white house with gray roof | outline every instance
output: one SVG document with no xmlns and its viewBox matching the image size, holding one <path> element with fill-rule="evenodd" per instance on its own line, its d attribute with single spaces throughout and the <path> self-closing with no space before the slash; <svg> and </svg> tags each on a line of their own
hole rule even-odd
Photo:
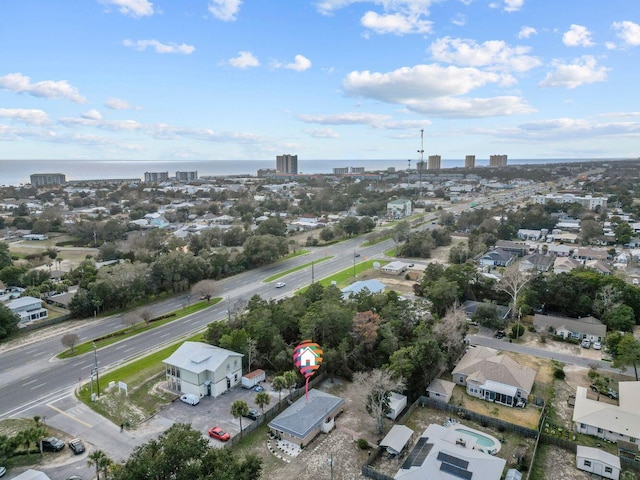
<svg viewBox="0 0 640 480">
<path fill-rule="evenodd" d="M 272 434 L 282 440 L 286 440 L 302 447 L 306 446 L 317 435 L 321 432 L 327 433 L 332 430 L 335 425 L 335 417 L 342 411 L 344 400 L 328 393 L 315 389 L 308 391 L 308 400 L 304 394 L 295 402 L 270 422 L 268 426 Z"/>
<path fill-rule="evenodd" d="M 462 358 L 452 372 L 453 382 L 465 386 L 468 394 L 485 400 L 511 406 L 518 406 L 527 401 L 528 397 L 531 392 L 535 377 L 537 372 L 528 366 L 521 366 L 507 355 L 499 354 L 497 350 L 480 346 L 470 349 Z"/>
<path fill-rule="evenodd" d="M 20 323 L 24 323 L 43 319 L 48 317 L 48 313 L 47 309 L 43 308 L 41 299 L 28 296 L 23 296 L 9 301 L 5 306 L 15 314 L 20 317 Z"/>
<path fill-rule="evenodd" d="M 572 420 L 574 424 L 574 428 L 577 432 L 594 436 L 611 441 L 624 441 L 634 445 L 640 450 L 640 406 L 638 402 L 640 395 L 640 381 L 627 381 L 618 383 L 619 395 L 619 406 L 587 398 L 587 388 L 577 386 L 574 410 Z"/>
<path fill-rule="evenodd" d="M 211 396 L 216 397 L 233 387 L 241 383 L 242 373 L 242 354 L 200 342 L 191 342 L 187 341 L 182 344 L 169 358 L 165 359 L 167 387 L 175 391 L 201 396 Z"/>
<path fill-rule="evenodd" d="M 592 342 L 597 341 L 602 341 L 606 335 L 607 326 L 594 317 L 590 316 L 578 319 L 574 318 L 562 317 L 547 315 L 535 314 L 533 324 L 538 332 L 549 331 L 564 338 L 572 338 L 576 340 L 588 339 Z"/>
</svg>

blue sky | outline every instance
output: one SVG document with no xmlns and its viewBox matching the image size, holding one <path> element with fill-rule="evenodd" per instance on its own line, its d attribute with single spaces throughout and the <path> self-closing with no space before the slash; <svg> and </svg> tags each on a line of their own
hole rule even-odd
<svg viewBox="0 0 640 480">
<path fill-rule="evenodd" d="M 507 154 L 511 158 L 624 158 L 639 156 L 640 116 L 640 1 L 632 0 L 261 0 L 7 0 L 0 2 L 0 144 L 3 159 L 49 159 L 216 160 L 273 159 L 280 153 L 298 154 L 299 159 L 420 159 L 421 133 L 424 129 L 424 156 L 439 154 L 444 159 L 459 159 L 470 153 L 482 160 L 492 154 Z"/>
</svg>

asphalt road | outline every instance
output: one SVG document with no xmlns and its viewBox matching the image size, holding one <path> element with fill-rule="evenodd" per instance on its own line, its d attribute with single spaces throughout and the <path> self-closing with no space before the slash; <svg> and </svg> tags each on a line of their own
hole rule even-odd
<svg viewBox="0 0 640 480">
<path fill-rule="evenodd" d="M 291 295 L 298 289 L 312 282 L 312 268 L 308 267 L 277 279 L 286 283 L 285 288 L 275 289 L 275 282 L 264 283 L 263 279 L 282 271 L 328 256 L 333 257 L 314 265 L 313 276 L 316 281 L 353 265 L 354 251 L 359 253 L 358 262 L 374 258 L 382 258 L 382 253 L 393 246 L 393 241 L 389 240 L 370 247 L 359 248 L 362 238 L 345 241 L 328 247 L 317 248 L 310 254 L 294 258 L 281 263 L 246 272 L 224 280 L 218 283 L 217 296 L 222 296 L 224 300 L 216 305 L 147 332 L 98 349 L 94 357 L 94 352 L 64 360 L 55 359 L 55 355 L 63 349 L 61 338 L 64 333 L 59 333 L 39 342 L 0 353 L 0 418 L 23 416 L 25 411 L 35 405 L 44 404 L 67 395 L 80 383 L 88 381 L 96 356 L 98 360 L 99 371 L 104 371 L 205 328 L 210 323 L 227 317 L 229 310 L 239 298 L 247 302 L 255 293 L 266 299 L 276 299 Z M 122 319 L 118 315 L 107 318 L 87 321 L 85 326 L 80 323 L 75 332 L 83 342 L 122 328 Z M 185 295 L 154 304 L 150 307 L 155 315 L 179 309 L 188 301 Z"/>
</svg>

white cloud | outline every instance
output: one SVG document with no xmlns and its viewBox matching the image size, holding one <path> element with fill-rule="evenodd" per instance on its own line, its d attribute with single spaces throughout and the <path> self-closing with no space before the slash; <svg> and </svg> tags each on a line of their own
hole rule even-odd
<svg viewBox="0 0 640 480">
<path fill-rule="evenodd" d="M 605 47 L 609 50 L 615 50 L 617 47 L 617 45 L 613 42 L 605 42 Z"/>
<path fill-rule="evenodd" d="M 195 47 L 190 45 L 171 43 L 165 44 L 155 39 L 133 41 L 128 39 L 122 41 L 123 45 L 138 51 L 143 51 L 150 47 L 155 49 L 156 53 L 163 54 L 180 54 L 189 55 L 195 51 Z"/>
<path fill-rule="evenodd" d="M 528 26 L 523 26 L 519 32 L 517 36 L 520 39 L 525 39 L 529 38 L 533 35 L 537 34 L 537 30 L 535 28 Z"/>
<path fill-rule="evenodd" d="M 562 64 L 558 62 L 554 62 L 555 70 L 551 72 L 547 73 L 546 77 L 538 84 L 542 87 L 564 87 L 570 89 L 586 84 L 605 81 L 607 77 L 608 68 L 598 65 L 596 60 L 593 56 L 585 55 L 577 59 L 570 64 Z"/>
<path fill-rule="evenodd" d="M 303 132 L 314 138 L 324 138 L 322 139 L 331 138 L 340 138 L 337 132 L 330 128 L 324 128 L 322 129 L 307 129 L 303 130 Z"/>
<path fill-rule="evenodd" d="M 459 26 L 464 26 L 466 23 L 466 16 L 463 14 L 457 13 L 451 21 L 454 25 Z"/>
<path fill-rule="evenodd" d="M 311 61 L 307 58 L 302 55 L 296 55 L 294 58 L 294 62 L 284 65 L 284 68 L 293 70 L 298 71 L 304 71 L 312 67 Z"/>
<path fill-rule="evenodd" d="M 614 22 L 611 27 L 617 30 L 617 36 L 621 39 L 628 45 L 632 46 L 636 46 L 640 45 L 640 25 L 630 21 L 623 21 L 621 22 Z"/>
<path fill-rule="evenodd" d="M 235 21 L 241 4 L 242 4 L 242 0 L 211 0 L 208 7 L 208 11 L 215 17 L 220 20 L 225 21 Z"/>
<path fill-rule="evenodd" d="M 11 73 L 4 76 L 0 77 L 0 88 L 20 93 L 26 93 L 38 97 L 42 97 L 52 99 L 57 99 L 61 98 L 73 101 L 77 103 L 82 103 L 86 102 L 86 98 L 81 95 L 76 87 L 71 86 L 66 80 L 56 81 L 48 80 L 32 83 L 30 78 L 20 73 Z"/>
<path fill-rule="evenodd" d="M 524 0 L 505 0 L 505 5 L 504 10 L 508 12 L 511 12 L 520 10 L 524 5 Z"/>
<path fill-rule="evenodd" d="M 521 9 L 524 5 L 524 0 L 504 0 L 504 7 L 504 11 L 511 12 L 517 11 Z M 503 5 L 501 2 L 491 2 L 489 5 L 490 8 L 501 8 Z"/>
<path fill-rule="evenodd" d="M 352 112 L 347 112 L 349 113 L 338 114 L 320 115 L 300 114 L 297 118 L 306 123 L 311 123 L 331 125 L 374 125 L 383 124 L 391 119 L 389 115 Z"/>
<path fill-rule="evenodd" d="M 101 0 L 101 3 L 107 5 L 114 5 L 118 7 L 118 11 L 123 14 L 129 16 L 136 17 L 149 16 L 154 14 L 153 4 L 147 0 Z"/>
<path fill-rule="evenodd" d="M 106 98 L 104 105 L 109 108 L 115 110 L 122 110 L 139 109 L 131 105 L 128 101 L 114 97 Z"/>
<path fill-rule="evenodd" d="M 91 120 L 100 120 L 102 119 L 102 115 L 96 109 L 92 109 L 80 115 L 83 117 L 81 118 L 83 118 Z"/>
<path fill-rule="evenodd" d="M 388 73 L 352 72 L 343 80 L 343 88 L 348 95 L 368 98 L 389 103 L 404 105 L 407 109 L 421 113 L 455 117 L 478 117 L 496 115 L 509 115 L 517 113 L 525 113 L 533 111 L 521 98 L 512 96 L 489 98 L 459 98 L 470 91 L 491 84 L 501 84 L 510 83 L 510 77 L 490 72 L 484 72 L 475 68 L 444 67 L 435 64 L 406 67 Z"/>
<path fill-rule="evenodd" d="M 237 57 L 232 58 L 227 61 L 231 66 L 242 69 L 250 67 L 258 67 L 260 64 L 259 60 L 249 51 L 240 51 Z"/>
<path fill-rule="evenodd" d="M 17 121 L 32 125 L 42 125 L 50 123 L 47 113 L 39 109 L 14 109 L 0 108 L 0 118 L 4 118 L 10 120 Z"/>
<path fill-rule="evenodd" d="M 563 42 L 565 46 L 573 47 L 577 47 L 579 46 L 584 47 L 593 46 L 594 44 L 591 40 L 591 33 L 586 27 L 576 24 L 572 24 L 569 30 L 563 34 Z"/>
<path fill-rule="evenodd" d="M 493 69 L 509 71 L 524 72 L 541 65 L 541 61 L 536 57 L 527 55 L 532 48 L 522 46 L 510 47 L 502 40 L 487 41 L 481 44 L 469 39 L 453 39 L 449 37 L 444 37 L 433 42 L 430 47 L 432 56 L 435 60 L 464 66 L 479 67 L 486 67 Z"/>
<path fill-rule="evenodd" d="M 428 21 L 422 20 L 416 15 L 409 15 L 401 13 L 383 14 L 381 15 L 372 11 L 367 11 L 361 20 L 361 24 L 365 27 L 379 34 L 396 34 L 398 35 L 420 33 L 430 33 L 432 22 Z"/>
</svg>

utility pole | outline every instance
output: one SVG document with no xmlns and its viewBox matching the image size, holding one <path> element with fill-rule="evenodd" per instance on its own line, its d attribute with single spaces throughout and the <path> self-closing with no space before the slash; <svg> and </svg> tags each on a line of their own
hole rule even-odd
<svg viewBox="0 0 640 480">
<path fill-rule="evenodd" d="M 356 276 L 356 257 L 355 250 L 354 248 L 353 255 L 353 273 L 354 279 Z"/>
<path fill-rule="evenodd" d="M 232 321 L 231 320 L 231 315 L 230 302 L 230 298 L 231 297 L 227 296 L 227 304 L 228 322 Z"/>
<path fill-rule="evenodd" d="M 314 261 L 312 261 L 311 264 L 311 282 L 313 285 L 314 281 Z"/>
<path fill-rule="evenodd" d="M 97 352 L 97 348 L 95 342 L 93 342 L 94 358 L 94 367 L 96 379 L 97 395 L 98 399 L 100 396 L 100 389 L 99 380 L 98 367 Z"/>
</svg>

